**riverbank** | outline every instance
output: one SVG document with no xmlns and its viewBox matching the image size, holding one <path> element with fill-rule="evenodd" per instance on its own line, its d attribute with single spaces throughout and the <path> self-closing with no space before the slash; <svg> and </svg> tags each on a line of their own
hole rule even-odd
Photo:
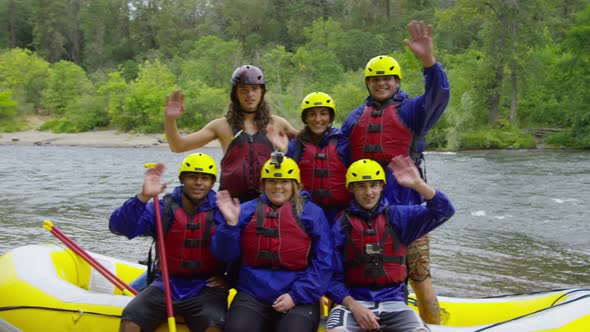
<svg viewBox="0 0 590 332">
<path fill-rule="evenodd" d="M 135 147 L 139 148 L 154 147 L 168 147 L 164 134 L 140 134 L 122 133 L 115 130 L 104 130 L 76 133 L 55 133 L 47 131 L 29 130 L 28 131 L 14 132 L 8 133 L 0 132 L 0 144 L 25 145 L 56 145 L 79 146 L 118 147 Z M 218 141 L 214 141 L 207 145 L 209 147 L 219 147 Z"/>
<path fill-rule="evenodd" d="M 113 147 L 135 147 L 139 148 L 156 147 L 168 147 L 168 144 L 163 133 L 151 134 L 140 134 L 124 133 L 113 130 L 100 130 L 87 132 L 73 133 L 55 133 L 48 131 L 28 130 L 17 132 L 0 132 L 0 145 L 49 145 L 82 146 Z M 546 146 L 541 139 L 535 146 L 527 149 L 565 149 L 564 147 Z M 209 143 L 206 147 L 219 147 L 219 141 L 214 141 Z M 509 150 L 518 149 L 511 146 L 504 148 L 495 148 L 500 150 L 507 149 Z M 490 148 L 479 147 L 474 150 L 478 150 L 495 149 Z M 472 150 L 467 147 L 462 150 Z"/>
</svg>

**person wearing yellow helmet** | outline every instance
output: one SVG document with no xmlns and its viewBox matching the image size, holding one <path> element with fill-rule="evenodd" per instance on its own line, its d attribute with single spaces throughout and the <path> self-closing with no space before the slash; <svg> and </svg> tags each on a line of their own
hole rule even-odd
<svg viewBox="0 0 590 332">
<path fill-rule="evenodd" d="M 226 191 L 220 191 L 217 195 L 217 203 L 226 220 L 217 230 L 212 243 L 212 251 L 221 260 L 229 262 L 239 259 L 241 263 L 237 285 L 237 293 L 228 312 L 225 332 L 246 331 L 269 331 L 308 332 L 317 331 L 320 320 L 320 299 L 326 291 L 331 276 L 333 252 L 328 223 L 322 209 L 310 200 L 308 194 L 301 190 L 301 180 L 299 167 L 295 161 L 281 153 L 274 153 L 263 166 L 260 175 L 262 192 L 259 198 L 241 204 Z"/>
<path fill-rule="evenodd" d="M 174 188 L 173 192 L 164 196 L 159 202 L 164 232 L 164 241 L 174 313 L 183 316 L 191 331 L 222 331 L 225 323 L 228 292 L 224 278 L 225 264 L 213 256 L 209 244 L 216 229 L 224 220 L 216 205 L 216 194 L 213 189 L 217 176 L 217 167 L 213 158 L 205 153 L 194 153 L 185 157 L 179 168 L 178 177 L 181 185 Z M 109 222 L 109 228 L 112 233 L 125 236 L 130 239 L 140 236 L 149 236 L 158 241 L 153 198 L 166 190 L 166 184 L 160 182 L 165 167 L 163 163 L 157 163 L 155 167 L 148 169 L 145 174 L 142 189 L 137 195 L 129 199 L 112 213 Z M 167 320 L 166 305 L 162 276 L 159 271 L 148 272 L 151 283 L 129 302 L 123 311 L 121 320 L 120 331 L 154 331 L 159 325 Z"/>
<path fill-rule="evenodd" d="M 346 207 L 350 199 L 350 195 L 344 186 L 346 169 L 349 161 L 348 139 L 336 128 L 332 127 L 336 112 L 336 105 L 334 99 L 329 95 L 323 92 L 312 92 L 302 100 L 300 108 L 301 119 L 305 126 L 296 138 L 290 141 L 287 156 L 291 157 L 298 163 L 301 173 L 303 188 L 312 194 L 312 201 L 323 208 L 330 223 L 334 221 L 337 214 Z"/>
<path fill-rule="evenodd" d="M 423 197 L 413 189 L 404 187 L 398 184 L 390 170 L 386 167 L 393 157 L 398 155 L 411 156 L 425 178 L 426 174 L 423 153 L 425 146 L 425 137 L 446 109 L 450 96 L 450 86 L 442 66 L 435 58 L 433 48 L 433 28 L 421 21 L 413 21 L 407 25 L 410 37 L 404 41 L 407 46 L 421 62 L 423 66 L 425 89 L 424 94 L 412 98 L 400 88 L 403 76 L 400 64 L 389 55 L 379 55 L 369 60 L 364 71 L 365 84 L 370 94 L 363 104 L 348 114 L 340 130 L 349 138 L 350 145 L 351 161 L 367 158 L 379 162 L 385 169 L 387 184 L 384 189 L 384 194 L 391 204 L 417 204 L 423 202 Z M 409 281 L 417 296 L 421 315 L 429 323 L 440 324 L 440 309 L 432 284 L 430 269 L 429 239 L 426 235 L 408 250 Z"/>
<path fill-rule="evenodd" d="M 260 168 L 270 153 L 276 149 L 286 152 L 289 138 L 293 137 L 299 132 L 283 117 L 271 114 L 270 105 L 265 101 L 266 83 L 264 75 L 260 68 L 253 65 L 242 65 L 235 69 L 231 77 L 231 84 L 230 101 L 226 115 L 211 121 L 199 130 L 187 135 L 181 135 L 178 131 L 176 122 L 184 113 L 184 94 L 179 90 L 175 91 L 172 95 L 166 98 L 165 115 L 165 131 L 170 149 L 174 152 L 183 152 L 202 147 L 215 140 L 219 142 L 224 155 L 220 165 L 221 170 L 220 181 L 220 190 L 229 190 L 233 197 L 237 197 L 243 202 L 259 196 L 258 184 Z"/>
<path fill-rule="evenodd" d="M 327 332 L 344 331 L 430 331 L 426 325 L 414 310 L 407 306 L 405 286 L 406 272 L 405 258 L 407 246 L 420 237 L 440 226 L 452 217 L 455 210 L 449 199 L 441 192 L 431 187 L 422 179 L 414 162 L 409 156 L 400 156 L 393 157 L 391 164 L 395 180 L 401 185 L 417 191 L 426 199 L 426 205 L 391 205 L 384 196 L 384 188 L 388 180 L 384 169 L 378 162 L 368 159 L 362 159 L 352 163 L 346 172 L 346 184 L 353 197 L 348 208 L 336 221 L 332 228 L 332 236 L 335 253 L 332 279 L 326 295 L 337 304 L 330 312 L 326 326 Z"/>
</svg>

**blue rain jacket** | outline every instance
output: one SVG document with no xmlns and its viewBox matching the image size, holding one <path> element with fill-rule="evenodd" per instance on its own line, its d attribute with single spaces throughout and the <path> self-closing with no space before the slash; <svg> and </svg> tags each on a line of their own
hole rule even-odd
<svg viewBox="0 0 590 332">
<path fill-rule="evenodd" d="M 316 303 L 326 291 L 331 278 L 333 257 L 332 244 L 328 223 L 322 209 L 312 202 L 308 200 L 304 203 L 300 219 L 312 241 L 311 249 L 309 254 L 310 264 L 305 270 L 297 271 L 277 269 L 255 268 L 246 264 L 241 265 L 237 287 L 238 291 L 243 291 L 265 303 L 272 304 L 280 295 L 288 293 L 297 305 Z M 241 249 L 241 233 L 251 220 L 255 213 L 258 198 L 242 204 L 238 224 L 234 226 L 223 224 L 218 227 L 212 241 L 212 252 L 220 260 L 230 262 L 239 258 Z M 265 195 L 261 194 L 259 198 L 267 204 L 271 204 Z M 302 191 L 301 194 L 306 196 L 310 199 L 309 193 Z"/>
<path fill-rule="evenodd" d="M 434 126 L 445 110 L 448 104 L 450 97 L 450 86 L 443 68 L 441 64 L 437 62 L 433 66 L 424 69 L 425 94 L 419 96 L 410 98 L 406 92 L 400 89 L 392 98 L 394 101 L 399 102 L 398 111 L 401 120 L 409 130 L 419 137 L 425 137 L 430 129 Z M 385 189 L 385 194 L 391 204 L 418 204 L 424 201 L 418 193 L 411 189 L 399 185 L 393 176 L 391 170 L 385 166 L 386 179 L 387 183 Z M 348 114 L 341 128 L 342 133 L 349 138 L 355 125 L 358 121 L 366 105 L 375 106 L 375 100 L 369 95 L 364 103 Z M 422 153 L 425 147 L 423 139 L 417 146 L 418 153 Z"/>
<path fill-rule="evenodd" d="M 423 205 L 391 205 L 389 209 L 389 220 L 400 241 L 407 246 L 417 239 L 433 230 L 451 218 L 454 214 L 455 210 L 449 199 L 441 192 L 437 191 L 434 197 Z M 342 303 L 345 297 L 351 295 L 355 300 L 376 302 L 391 301 L 405 301 L 405 286 L 403 282 L 379 289 L 375 289 L 360 287 L 348 288 L 344 282 L 344 276 L 343 253 L 345 248 L 347 235 L 342 226 L 342 220 L 338 219 L 332 227 L 332 235 L 334 243 L 334 269 L 332 279 L 327 294 L 335 303 Z M 349 209 L 350 213 L 365 220 L 374 219 L 380 214 L 385 212 L 385 209 L 389 204 L 386 198 L 382 198 L 378 204 L 377 208 L 370 212 L 359 207 L 356 201 L 352 201 Z"/>
<path fill-rule="evenodd" d="M 114 211 L 110 217 L 109 228 L 112 233 L 125 236 L 130 240 L 138 236 L 149 236 L 156 240 L 157 232 L 155 217 L 153 200 L 147 203 L 142 202 L 135 196 L 126 201 L 123 205 Z M 198 295 L 203 287 L 206 287 L 207 279 L 202 277 L 196 278 L 182 278 L 170 276 L 170 284 L 171 294 L 173 301 L 181 301 Z M 222 215 L 216 208 L 216 194 L 212 189 L 200 206 L 198 211 L 209 210 L 215 207 L 214 220 L 217 225 L 225 222 Z M 172 197 L 182 208 L 182 185 L 173 189 Z M 161 274 L 157 272 L 153 283 L 163 290 L 164 288 Z M 164 199 L 159 200 L 161 214 L 163 219 L 164 205 Z"/>
</svg>

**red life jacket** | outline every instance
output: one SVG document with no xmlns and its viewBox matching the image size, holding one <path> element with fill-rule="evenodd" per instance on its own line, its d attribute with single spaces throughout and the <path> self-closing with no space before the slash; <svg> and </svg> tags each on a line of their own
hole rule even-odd
<svg viewBox="0 0 590 332">
<path fill-rule="evenodd" d="M 358 121 L 353 128 L 350 137 L 350 148 L 352 161 L 356 161 L 362 159 L 372 159 L 383 165 L 387 165 L 393 157 L 400 155 L 405 156 L 414 155 L 415 145 L 415 136 L 402 122 L 398 114 L 396 104 L 389 103 L 376 110 L 375 107 L 367 105 Z"/>
<path fill-rule="evenodd" d="M 202 275 L 212 275 L 222 268 L 222 263 L 213 256 L 210 249 L 210 245 L 211 239 L 216 230 L 216 226 L 213 219 L 214 210 L 204 211 L 199 212 L 192 216 L 188 215 L 180 205 L 170 197 L 169 202 L 165 199 L 165 204 L 170 204 L 169 208 L 165 206 L 166 210 L 173 214 L 173 218 L 166 218 L 167 212 L 164 213 L 166 220 L 171 219 L 163 226 L 165 230 L 167 229 L 164 239 L 167 263 L 170 275 L 188 277 Z"/>
<path fill-rule="evenodd" d="M 344 252 L 343 262 L 345 267 L 345 283 L 350 286 L 359 287 L 381 288 L 400 283 L 405 281 L 407 274 L 405 261 L 406 253 L 406 248 L 400 241 L 388 221 L 388 208 L 369 223 L 357 216 L 345 213 L 342 220 L 347 237 Z"/>
<path fill-rule="evenodd" d="M 251 135 L 241 131 L 233 139 L 220 163 L 221 171 L 220 185 L 219 190 L 228 190 L 231 196 L 239 199 L 243 202 L 253 199 L 259 196 L 260 180 L 260 175 L 263 164 L 270 158 L 273 147 L 265 133 L 261 132 Z"/>
<path fill-rule="evenodd" d="M 307 233 L 296 214 L 293 203 L 288 202 L 275 210 L 259 199 L 256 210 L 249 223 L 241 233 L 241 243 L 242 263 L 255 267 L 294 270 L 303 270 L 308 267 L 308 260 L 311 247 L 311 238 Z"/>
<path fill-rule="evenodd" d="M 300 169 L 301 181 L 305 190 L 309 191 L 312 195 L 312 201 L 322 207 L 344 207 L 348 205 L 350 201 L 350 195 L 345 185 L 346 181 L 345 177 L 347 169 L 346 165 L 340 159 L 337 152 L 337 139 L 333 137 L 323 149 L 314 144 L 304 144 L 297 140 L 293 156 Z"/>
</svg>

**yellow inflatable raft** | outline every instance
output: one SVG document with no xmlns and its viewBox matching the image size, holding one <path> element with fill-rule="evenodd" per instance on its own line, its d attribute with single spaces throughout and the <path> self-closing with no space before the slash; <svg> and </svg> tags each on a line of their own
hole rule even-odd
<svg viewBox="0 0 590 332">
<path fill-rule="evenodd" d="M 54 332 L 75 331 L 92 332 L 117 331 L 122 310 L 132 297 L 124 295 L 86 262 L 67 248 L 53 244 L 21 246 L 0 256 L 0 331 L 19 331 L 30 332 L 43 331 Z M 590 289 L 568 289 L 528 294 L 478 299 L 438 297 L 444 312 L 442 326 L 429 326 L 434 331 L 590 331 Z M 112 271 L 124 281 L 129 283 L 145 270 L 145 266 L 91 253 L 100 263 Z M 179 324 L 177 331 L 188 331 L 187 327 Z M 168 331 L 164 323 L 157 331 Z M 415 298 L 410 295 L 409 304 L 415 304 Z"/>
</svg>

